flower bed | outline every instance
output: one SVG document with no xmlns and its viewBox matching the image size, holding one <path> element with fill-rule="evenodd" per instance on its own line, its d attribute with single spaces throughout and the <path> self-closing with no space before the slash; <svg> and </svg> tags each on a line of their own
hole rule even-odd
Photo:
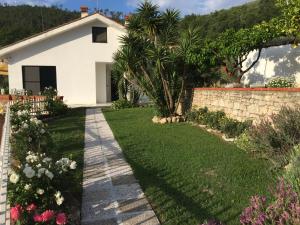
<svg viewBox="0 0 300 225">
<path fill-rule="evenodd" d="M 12 156 L 11 171 L 9 176 L 8 195 L 8 199 L 11 206 L 11 224 L 58 224 L 75 224 L 72 217 L 70 216 L 69 203 L 65 201 L 64 193 L 67 191 L 64 183 L 68 180 L 77 166 L 77 163 L 70 158 L 65 157 L 59 158 L 52 152 L 53 142 L 51 135 L 49 133 L 47 124 L 40 120 L 38 112 L 32 116 L 32 104 L 28 103 L 17 102 L 11 106 L 11 136 L 10 138 L 12 150 Z M 55 112 L 49 103 L 49 112 Z"/>
</svg>

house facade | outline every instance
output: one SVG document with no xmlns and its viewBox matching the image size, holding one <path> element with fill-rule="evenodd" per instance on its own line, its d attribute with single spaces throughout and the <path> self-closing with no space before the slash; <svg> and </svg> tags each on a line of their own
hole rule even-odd
<svg viewBox="0 0 300 225">
<path fill-rule="evenodd" d="M 291 45 L 281 45 L 262 49 L 260 59 L 249 72 L 244 75 L 244 84 L 265 84 L 273 78 L 275 77 L 279 77 L 294 78 L 297 86 L 300 87 L 300 47 L 296 47 L 296 48 Z M 244 64 L 245 69 L 255 61 L 258 55 L 258 51 L 252 51 L 249 55 L 247 59 Z"/>
<path fill-rule="evenodd" d="M 113 56 L 120 46 L 120 38 L 126 31 L 124 27 L 116 22 L 100 14 L 87 15 L 86 13 L 82 13 L 82 18 L 35 36 L 6 47 L 0 50 L 0 59 L 4 59 L 8 63 L 9 83 L 9 87 L 11 92 L 24 89 L 29 91 L 33 94 L 38 94 L 46 87 L 52 86 L 57 89 L 59 95 L 63 96 L 67 104 L 91 104 L 106 103 L 111 101 L 111 66 L 113 62 Z"/>
</svg>

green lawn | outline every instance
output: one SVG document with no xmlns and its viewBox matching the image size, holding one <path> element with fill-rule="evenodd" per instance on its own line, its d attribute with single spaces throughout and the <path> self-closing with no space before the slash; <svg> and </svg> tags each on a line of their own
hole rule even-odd
<svg viewBox="0 0 300 225">
<path fill-rule="evenodd" d="M 255 194 L 264 194 L 268 192 L 270 186 L 273 182 L 272 176 L 265 161 L 252 158 L 234 145 L 225 142 L 218 137 L 212 135 L 198 128 L 185 123 L 165 125 L 156 125 L 151 122 L 153 113 L 151 108 L 137 108 L 117 111 L 113 111 L 109 109 L 104 109 L 104 114 L 123 150 L 126 158 L 133 168 L 136 177 L 139 181 L 145 193 L 162 224 L 189 224 L 194 225 L 213 218 L 221 220 L 229 225 L 239 223 L 239 216 L 244 207 L 248 205 L 249 197 Z"/>
<path fill-rule="evenodd" d="M 54 159 L 58 159 L 62 157 L 70 157 L 77 162 L 77 168 L 74 175 L 66 178 L 66 182 L 63 184 L 62 191 L 67 194 L 66 199 L 70 204 L 68 207 L 73 206 L 71 207 L 80 211 L 81 205 L 82 188 L 83 162 L 84 147 L 85 115 L 85 108 L 79 108 L 77 109 L 72 109 L 65 115 L 59 118 L 54 119 L 47 122 L 49 126 L 49 130 L 53 139 L 54 143 L 54 147 L 51 154 Z"/>
</svg>

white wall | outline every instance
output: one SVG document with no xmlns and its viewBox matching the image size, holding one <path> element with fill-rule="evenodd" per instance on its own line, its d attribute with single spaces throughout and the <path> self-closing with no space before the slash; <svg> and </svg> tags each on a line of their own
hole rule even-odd
<svg viewBox="0 0 300 225">
<path fill-rule="evenodd" d="M 273 47 L 262 50 L 260 61 L 244 76 L 243 82 L 246 84 L 261 83 L 267 83 L 271 78 L 275 76 L 290 77 L 292 76 L 296 78 L 296 82 L 300 85 L 300 47 L 296 48 L 292 48 L 291 45 L 285 45 L 283 46 Z M 250 65 L 257 57 L 257 51 L 254 51 L 249 54 L 248 60 L 244 64 L 244 68 Z"/>
<path fill-rule="evenodd" d="M 121 30 L 112 27 L 108 27 L 108 43 L 92 43 L 92 26 L 106 26 L 99 21 L 95 21 L 59 35 L 29 46 L 13 53 L 8 56 L 9 70 L 9 82 L 10 88 L 23 89 L 22 72 L 22 66 L 56 66 L 57 74 L 57 87 L 59 95 L 63 96 L 68 104 L 94 104 L 97 102 L 95 66 L 95 62 L 112 63 L 113 59 L 113 53 L 116 52 L 120 45 L 119 41 L 119 37 L 124 34 Z M 104 71 L 104 77 L 106 74 L 105 69 Z M 106 95 L 102 99 L 106 99 Z"/>
</svg>

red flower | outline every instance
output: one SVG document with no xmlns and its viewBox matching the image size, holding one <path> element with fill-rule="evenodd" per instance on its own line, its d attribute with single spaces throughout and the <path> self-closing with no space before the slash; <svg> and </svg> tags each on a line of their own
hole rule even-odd
<svg viewBox="0 0 300 225">
<path fill-rule="evenodd" d="M 67 218 L 65 214 L 66 213 L 59 213 L 56 218 L 56 224 L 59 225 L 65 225 L 67 222 Z"/>
<path fill-rule="evenodd" d="M 36 215 L 35 214 L 33 218 L 35 222 L 43 222 L 43 217 L 41 215 L 37 214 Z"/>
<path fill-rule="evenodd" d="M 26 209 L 29 213 L 30 212 L 34 211 L 37 207 L 34 203 L 31 204 L 26 207 Z"/>
<path fill-rule="evenodd" d="M 43 218 L 43 222 L 45 222 L 49 221 L 53 218 L 55 213 L 54 212 L 53 210 L 47 210 L 41 214 L 42 218 Z"/>
<path fill-rule="evenodd" d="M 15 205 L 17 206 L 11 208 L 10 213 L 10 214 L 12 221 L 18 221 L 21 215 L 22 209 L 23 208 L 19 205 Z"/>
</svg>

